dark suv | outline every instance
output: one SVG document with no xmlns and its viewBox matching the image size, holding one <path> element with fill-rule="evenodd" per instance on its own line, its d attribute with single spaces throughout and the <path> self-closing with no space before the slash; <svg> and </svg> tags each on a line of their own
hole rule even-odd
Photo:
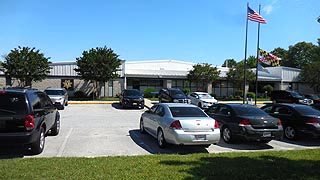
<svg viewBox="0 0 320 180">
<path fill-rule="evenodd" d="M 122 108 L 133 107 L 144 108 L 144 99 L 143 95 L 139 90 L 135 89 L 124 89 L 119 96 L 119 102 L 122 107 Z"/>
<path fill-rule="evenodd" d="M 60 117 L 59 113 L 57 109 L 48 96 L 43 92 L 37 90 L 29 89 L 0 89 L 0 145 L 26 145 L 31 148 L 31 152 L 34 154 L 39 154 L 43 151 L 45 143 L 45 138 L 47 134 L 54 135 L 58 135 L 60 128 Z"/>
<path fill-rule="evenodd" d="M 275 103 L 291 103 L 304 104 L 309 105 L 313 104 L 313 101 L 310 99 L 305 98 L 304 96 L 299 93 L 295 91 L 287 90 L 275 90 L 271 92 L 271 101 L 273 101 Z"/>
<path fill-rule="evenodd" d="M 159 98 L 159 103 L 186 103 L 190 104 L 191 102 L 190 98 L 183 92 L 180 89 L 176 88 L 164 88 L 159 91 L 158 100 Z"/>
</svg>

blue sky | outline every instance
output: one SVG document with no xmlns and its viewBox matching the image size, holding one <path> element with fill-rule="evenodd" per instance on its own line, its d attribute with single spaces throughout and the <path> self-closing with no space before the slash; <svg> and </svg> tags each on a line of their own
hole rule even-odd
<svg viewBox="0 0 320 180">
<path fill-rule="evenodd" d="M 8 54 L 11 49 L 20 46 L 26 46 L 38 48 L 47 57 L 51 57 L 50 61 L 55 62 L 75 61 L 76 58 L 81 56 L 82 52 L 91 48 L 107 46 L 113 49 L 123 59 L 127 61 L 157 60 L 168 59 L 198 63 L 208 63 L 214 65 L 222 65 L 225 59 L 232 58 L 240 62 L 244 57 L 245 27 L 247 2 L 251 8 L 258 12 L 261 3 L 261 15 L 267 20 L 267 24 L 261 24 L 260 39 L 260 48 L 270 51 L 278 47 L 286 49 L 290 46 L 303 41 L 317 44 L 317 40 L 320 36 L 320 24 L 315 20 L 320 14 L 320 0 L 251 0 L 247 1 L 235 0 L 226 1 L 222 0 L 92 0 L 88 1 L 82 0 L 0 0 L 0 49 L 1 61 L 5 59 L 1 56 Z M 248 32 L 248 55 L 256 55 L 257 37 L 257 23 L 249 21 Z"/>
</svg>

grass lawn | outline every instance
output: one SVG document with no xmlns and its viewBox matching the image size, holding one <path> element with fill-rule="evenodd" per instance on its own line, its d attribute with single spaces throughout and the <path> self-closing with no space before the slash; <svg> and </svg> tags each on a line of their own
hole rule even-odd
<svg viewBox="0 0 320 180">
<path fill-rule="evenodd" d="M 52 179 L 105 179 L 109 180 L 128 179 L 128 180 L 139 179 L 145 180 L 158 179 L 168 180 L 181 179 L 189 180 L 198 179 L 208 180 L 215 179 L 254 179 L 252 180 L 260 179 L 264 180 L 269 179 L 291 179 L 295 180 L 304 179 L 320 179 L 320 149 L 315 149 L 311 150 L 285 151 L 250 152 L 206 154 L 202 153 L 198 154 L 180 155 L 157 155 L 135 156 L 108 157 L 86 158 L 36 158 L 6 159 L 0 160 L 0 179 L 10 180 L 17 179 L 21 180 Z"/>
</svg>

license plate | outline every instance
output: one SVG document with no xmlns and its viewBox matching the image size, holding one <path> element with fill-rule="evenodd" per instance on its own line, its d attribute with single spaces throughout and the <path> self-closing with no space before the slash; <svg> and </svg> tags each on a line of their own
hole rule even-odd
<svg viewBox="0 0 320 180">
<path fill-rule="evenodd" d="M 263 137 L 271 137 L 271 132 L 263 132 Z"/>
<path fill-rule="evenodd" d="M 195 135 L 195 140 L 206 140 L 206 135 Z"/>
<path fill-rule="evenodd" d="M 137 105 L 137 103 L 133 103 L 133 105 Z"/>
</svg>

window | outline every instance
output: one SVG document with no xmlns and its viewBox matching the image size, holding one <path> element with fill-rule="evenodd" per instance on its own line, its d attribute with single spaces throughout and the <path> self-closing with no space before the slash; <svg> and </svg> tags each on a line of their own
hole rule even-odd
<svg viewBox="0 0 320 180">
<path fill-rule="evenodd" d="M 195 107 L 170 107 L 170 110 L 173 117 L 207 117 L 205 113 L 200 109 Z"/>
</svg>

